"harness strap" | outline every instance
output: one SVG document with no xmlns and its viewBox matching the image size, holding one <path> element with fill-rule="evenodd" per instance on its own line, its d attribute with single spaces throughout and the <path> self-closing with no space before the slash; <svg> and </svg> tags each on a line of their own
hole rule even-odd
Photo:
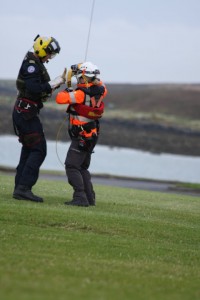
<svg viewBox="0 0 200 300">
<path fill-rule="evenodd" d="M 18 98 L 16 101 L 15 108 L 14 106 L 15 110 L 16 110 L 20 112 L 26 112 L 24 113 L 30 112 L 30 109 L 34 107 L 34 109 L 37 109 L 37 103 L 28 99 L 24 98 Z"/>
<path fill-rule="evenodd" d="M 21 101 L 29 103 L 35 105 L 39 104 L 38 103 L 33 101 L 26 98 L 18 98 L 17 101 L 21 100 Z"/>
<path fill-rule="evenodd" d="M 101 95 L 97 103 L 96 104 L 96 100 L 94 96 L 90 98 L 93 109 L 95 107 L 100 107 L 100 105 L 103 99 L 103 95 Z"/>
<path fill-rule="evenodd" d="M 91 131 L 91 130 L 96 129 L 97 125 L 96 122 L 89 122 L 89 123 L 82 125 L 72 125 L 71 127 L 71 131 L 77 134 L 77 135 L 81 132 L 86 131 L 88 133 L 92 132 Z"/>
<path fill-rule="evenodd" d="M 87 132 L 90 132 L 91 130 L 96 128 L 96 122 L 90 122 L 86 124 L 85 124 L 81 126 L 80 125 L 81 129 L 82 129 Z"/>
<path fill-rule="evenodd" d="M 96 102 L 95 97 L 91 97 L 90 99 L 93 109 L 96 105 Z"/>
<path fill-rule="evenodd" d="M 98 101 L 96 106 L 99 107 L 100 107 L 102 101 L 104 97 L 103 96 L 102 94 Z"/>
<path fill-rule="evenodd" d="M 34 133 L 24 134 L 19 135 L 19 142 L 23 144 L 22 145 L 26 147 L 31 148 L 38 144 L 41 140 L 44 135 L 38 132 L 32 132 Z"/>
</svg>

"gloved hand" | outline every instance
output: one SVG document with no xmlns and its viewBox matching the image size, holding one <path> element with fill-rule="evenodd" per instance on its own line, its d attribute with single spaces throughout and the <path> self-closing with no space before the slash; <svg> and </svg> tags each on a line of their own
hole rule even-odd
<svg viewBox="0 0 200 300">
<path fill-rule="evenodd" d="M 67 88 L 64 90 L 67 92 L 73 92 L 73 88 L 71 87 Z"/>
<path fill-rule="evenodd" d="M 75 65 L 71 65 L 71 69 L 75 74 L 77 72 L 78 68 L 78 64 L 73 64 Z"/>
<path fill-rule="evenodd" d="M 61 76 L 56 77 L 54 80 L 49 81 L 49 85 L 50 85 L 52 89 L 58 88 L 59 86 L 65 83 L 65 79 Z"/>
<path fill-rule="evenodd" d="M 78 63 L 78 64 L 71 65 L 71 69 L 74 75 L 75 74 L 76 74 L 80 67 L 82 63 Z"/>
<path fill-rule="evenodd" d="M 60 87 L 60 85 L 65 83 L 66 79 L 67 69 L 65 68 L 63 73 L 62 75 L 57 77 L 53 80 L 49 82 L 50 85 L 52 89 L 54 89 Z"/>
</svg>

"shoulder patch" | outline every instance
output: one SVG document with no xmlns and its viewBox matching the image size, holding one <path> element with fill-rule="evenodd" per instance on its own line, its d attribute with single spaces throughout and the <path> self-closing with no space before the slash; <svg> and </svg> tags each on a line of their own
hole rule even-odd
<svg viewBox="0 0 200 300">
<path fill-rule="evenodd" d="M 29 74 L 30 73 L 33 73 L 35 71 L 35 67 L 33 66 L 29 66 L 27 70 Z"/>
</svg>

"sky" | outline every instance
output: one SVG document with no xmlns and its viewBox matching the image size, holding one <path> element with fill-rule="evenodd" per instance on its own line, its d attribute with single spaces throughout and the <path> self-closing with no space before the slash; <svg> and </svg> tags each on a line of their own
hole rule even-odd
<svg viewBox="0 0 200 300">
<path fill-rule="evenodd" d="M 43 36 L 52 36 L 57 39 L 61 47 L 61 52 L 46 65 L 51 78 L 61 75 L 65 67 L 69 69 L 71 65 L 85 61 L 91 61 L 99 67 L 101 74 L 101 78 L 104 82 L 113 83 L 200 83 L 200 0 L 125 0 L 121 1 L 111 0 L 80 0 L 72 1 L 65 0 L 53 1 L 39 0 L 29 1 L 25 0 L 9 1 L 0 0 L 0 35 L 1 39 L 0 56 L 0 79 L 16 79 L 22 61 L 27 51 L 31 50 L 35 36 L 39 34 Z M 94 3 L 91 26 L 90 22 L 93 3 Z M 89 42 L 87 49 L 88 34 Z"/>
</svg>

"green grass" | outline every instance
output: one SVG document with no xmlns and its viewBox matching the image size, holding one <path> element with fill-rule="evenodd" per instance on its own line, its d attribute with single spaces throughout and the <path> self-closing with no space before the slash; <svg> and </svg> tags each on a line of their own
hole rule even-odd
<svg viewBox="0 0 200 300">
<path fill-rule="evenodd" d="M 200 184 L 192 183 L 177 183 L 176 185 L 177 187 L 189 189 L 194 190 L 199 190 L 200 188 Z"/>
<path fill-rule="evenodd" d="M 113 118 L 114 119 L 138 121 L 137 120 L 153 123 L 156 124 L 162 124 L 166 126 L 175 126 L 179 128 L 189 128 L 192 130 L 199 130 L 200 128 L 200 123 L 199 119 L 193 119 L 184 117 L 180 117 L 176 115 L 170 114 L 159 113 L 151 112 L 135 112 L 134 109 L 126 109 L 120 108 L 122 109 L 108 109 L 105 113 L 104 118 L 109 120 Z"/>
<path fill-rule="evenodd" d="M 143 191 L 114 187 L 95 186 L 97 197 L 97 206 L 86 208 L 65 206 L 63 202 L 71 199 L 72 189 L 65 183 L 39 180 L 33 192 L 45 197 L 45 202 L 40 204 L 12 199 L 13 182 L 14 178 L 7 175 L 0 175 L 0 273 L 0 299 L 5 300 L 17 299 L 24 300 L 86 299 L 104 300 L 117 299 L 179 300 L 200 299 L 200 198 L 195 197 Z"/>
</svg>

